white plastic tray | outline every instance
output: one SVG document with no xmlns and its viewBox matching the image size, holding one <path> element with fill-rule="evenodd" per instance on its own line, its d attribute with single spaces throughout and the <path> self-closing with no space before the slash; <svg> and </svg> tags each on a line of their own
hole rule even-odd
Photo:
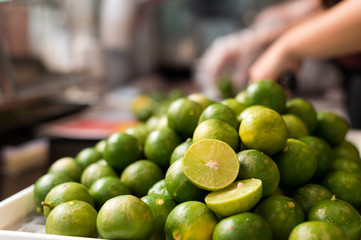
<svg viewBox="0 0 361 240">
<path fill-rule="evenodd" d="M 0 239 L 3 240 L 41 240 L 39 239 L 60 240 L 74 239 L 81 240 L 91 240 L 92 238 L 71 237 L 65 236 L 53 235 L 45 234 L 45 218 L 41 215 L 35 212 L 35 209 L 33 199 L 33 185 L 32 185 L 4 200 L 0 202 Z"/>
</svg>

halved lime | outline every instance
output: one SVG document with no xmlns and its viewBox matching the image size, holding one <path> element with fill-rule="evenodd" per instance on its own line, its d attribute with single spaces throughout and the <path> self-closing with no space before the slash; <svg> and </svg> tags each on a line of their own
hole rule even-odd
<svg viewBox="0 0 361 240">
<path fill-rule="evenodd" d="M 222 190 L 209 193 L 205 198 L 205 202 L 210 209 L 217 214 L 224 216 L 229 216 L 244 212 L 249 210 L 256 205 L 262 196 L 262 181 L 259 179 L 248 179 L 244 180 L 241 180 L 233 183 L 229 186 Z"/>
<path fill-rule="evenodd" d="M 214 139 L 202 139 L 190 146 L 184 156 L 182 162 L 183 171 L 186 176 L 193 184 L 202 189 L 213 191 L 220 190 L 228 186 L 235 181 L 239 171 L 239 162 L 236 154 L 232 148 L 226 143 L 222 141 Z"/>
</svg>

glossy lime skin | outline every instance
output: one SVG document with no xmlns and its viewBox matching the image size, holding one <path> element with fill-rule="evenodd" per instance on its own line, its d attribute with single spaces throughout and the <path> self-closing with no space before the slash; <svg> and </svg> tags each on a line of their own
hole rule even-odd
<svg viewBox="0 0 361 240">
<path fill-rule="evenodd" d="M 326 177 L 322 180 L 321 184 L 330 190 L 330 192 L 334 194 L 337 198 L 346 201 L 358 209 L 361 205 L 361 181 L 360 177 L 354 174 L 340 170 L 332 171 L 327 174 Z"/>
<path fill-rule="evenodd" d="M 94 201 L 88 189 L 83 185 L 79 183 L 75 182 L 67 182 L 58 185 L 51 189 L 50 191 L 45 198 L 43 205 L 43 213 L 46 218 L 52 210 L 61 203 L 76 200 L 84 201 L 92 206 L 94 206 Z"/>
<path fill-rule="evenodd" d="M 213 233 L 213 240 L 223 240 L 236 239 L 259 240 L 273 240 L 272 232 L 269 226 L 265 220 L 261 217 L 253 213 L 249 212 L 245 212 L 239 214 L 228 217 L 221 220 L 216 226 Z"/>
<path fill-rule="evenodd" d="M 109 165 L 117 171 L 120 172 L 127 166 L 140 158 L 142 154 L 142 150 L 139 143 L 137 138 L 131 135 L 124 133 L 115 133 L 107 138 L 107 143 L 104 150 L 103 157 L 108 163 Z"/>
<path fill-rule="evenodd" d="M 312 149 L 317 161 L 317 166 L 315 171 L 312 177 L 312 180 L 318 180 L 324 176 L 329 170 L 331 166 L 332 160 L 332 150 L 330 146 L 326 141 L 321 138 L 314 136 L 304 136 L 306 137 L 301 137 L 299 140 L 307 144 Z"/>
<path fill-rule="evenodd" d="M 82 201 L 75 200 L 73 201 L 65 202 L 60 204 L 52 210 L 47 219 L 45 228 L 47 234 L 64 235 L 68 236 L 87 237 L 92 237 L 94 238 L 98 236 L 96 226 L 97 212 L 92 206 L 87 203 Z"/>
<path fill-rule="evenodd" d="M 154 194 L 150 194 L 141 198 L 141 200 L 145 202 L 149 207 L 153 215 L 154 219 L 154 228 L 153 233 L 151 239 L 157 240 L 158 239 L 165 239 L 164 227 L 165 223 L 166 220 L 169 214 L 174 208 L 177 205 L 175 201 L 172 199 L 163 195 Z"/>
<path fill-rule="evenodd" d="M 280 174 L 277 166 L 275 162 L 268 156 L 262 152 L 253 149 L 249 150 L 242 151 L 237 154 L 240 164 L 240 168 L 238 176 L 238 179 L 259 178 L 262 182 L 263 193 L 262 194 L 263 197 L 270 195 L 271 193 L 275 191 L 279 184 L 280 178 Z"/>
<path fill-rule="evenodd" d="M 185 175 L 182 168 L 182 160 L 180 159 L 173 163 L 168 169 L 165 176 L 165 182 L 166 188 L 170 196 L 176 201 L 180 203 L 193 200 L 202 201 L 208 192 L 200 189 L 190 182 L 190 181 Z"/>
<path fill-rule="evenodd" d="M 88 188 L 97 180 L 103 177 L 109 176 L 118 177 L 118 176 L 114 169 L 107 164 L 108 163 L 104 161 L 100 161 L 90 165 L 85 169 L 84 170 L 81 177 L 81 183 L 87 187 Z"/>
<path fill-rule="evenodd" d="M 343 229 L 346 234 L 350 240 L 359 240 L 361 236 L 361 220 L 360 215 L 354 207 L 345 201 L 334 198 L 329 200 L 324 200 L 315 205 L 309 212 L 307 217 L 309 221 L 323 221 L 335 224 L 336 225 Z"/>
<path fill-rule="evenodd" d="M 302 222 L 304 222 L 305 218 L 302 208 L 292 199 L 281 195 L 276 196 L 271 196 L 267 198 L 257 205 L 255 209 L 255 214 L 261 215 L 269 225 L 272 231 L 274 239 L 287 240 L 292 229 Z"/>
<path fill-rule="evenodd" d="M 171 197 L 167 190 L 165 182 L 165 179 L 162 179 L 157 182 L 150 188 L 149 189 L 147 194 L 154 194 L 163 195 L 163 196 L 171 198 Z"/>
<path fill-rule="evenodd" d="M 332 149 L 332 156 L 334 159 L 339 158 L 344 158 L 352 160 L 358 163 L 359 164 L 361 164 L 360 153 L 356 146 L 352 143 L 346 140 L 342 141 L 336 146 Z"/>
<path fill-rule="evenodd" d="M 89 190 L 90 193 L 94 200 L 94 202 L 95 208 L 98 212 L 100 209 L 106 201 L 114 197 L 121 195 L 127 195 L 131 194 L 131 192 L 129 188 L 118 178 L 113 176 L 109 176 L 107 177 L 103 177 L 95 181 L 91 186 Z"/>
<path fill-rule="evenodd" d="M 153 162 L 148 160 L 138 160 L 125 168 L 122 173 L 120 178 L 123 183 L 130 189 L 133 194 L 138 197 L 142 197 L 146 195 L 150 187 L 160 180 L 164 178 L 164 175 L 161 168 Z"/>
<path fill-rule="evenodd" d="M 249 112 L 242 120 L 239 129 L 239 135 L 243 144 L 250 149 L 256 149 L 265 153 L 270 156 L 281 151 L 285 147 L 287 139 L 287 127 L 282 117 L 275 111 L 269 108 L 261 107 L 256 106 L 250 110 L 243 110 Z"/>
<path fill-rule="evenodd" d="M 73 181 L 78 182 L 80 182 L 80 178 L 83 170 L 81 166 L 74 160 L 74 158 L 69 157 L 65 157 L 55 161 L 49 168 L 48 171 L 50 173 L 61 173 L 66 175 L 70 177 Z"/>
<path fill-rule="evenodd" d="M 290 235 L 289 240 L 302 240 L 306 239 L 319 240 L 334 240 L 347 239 L 347 237 L 345 233 L 341 228 L 334 224 L 326 222 L 316 221 L 310 221 L 299 224 L 292 231 Z"/>
<path fill-rule="evenodd" d="M 294 98 L 289 100 L 288 100 L 286 104 L 286 112 L 298 116 L 305 124 L 307 128 L 309 133 L 312 134 L 314 131 L 316 127 L 317 123 L 317 114 L 314 108 L 310 102 L 304 99 L 300 98 Z"/>
<path fill-rule="evenodd" d="M 84 169 L 91 164 L 96 162 L 102 158 L 102 154 L 95 148 L 91 147 L 89 147 L 82 150 L 76 155 L 75 160 L 80 166 Z"/>
<path fill-rule="evenodd" d="M 222 141 L 226 143 L 233 148 L 234 151 L 238 151 L 240 147 L 240 139 L 237 130 L 233 127 L 227 123 L 218 119 L 209 119 L 200 123 L 195 130 L 193 136 L 193 143 L 203 139 L 216 139 Z"/>
<path fill-rule="evenodd" d="M 286 114 L 283 114 L 282 116 L 287 126 L 288 130 L 288 138 L 294 138 L 299 139 L 297 138 L 303 137 L 309 135 L 308 130 L 306 126 L 302 120 L 298 117 L 292 114 L 288 114 L 290 113 Z"/>
<path fill-rule="evenodd" d="M 321 185 L 312 183 L 309 183 L 298 188 L 293 192 L 292 197 L 302 208 L 307 215 L 309 211 L 310 211 L 312 207 L 322 200 L 331 199 L 332 195 L 330 191 L 326 188 Z"/>
<path fill-rule="evenodd" d="M 164 168 L 168 168 L 170 163 L 170 157 L 174 150 L 178 145 L 182 143 L 182 141 L 175 131 L 169 128 L 163 128 L 165 129 L 160 129 L 152 131 L 148 136 L 145 143 L 145 150 L 144 148 L 146 158 Z"/>
<path fill-rule="evenodd" d="M 244 102 L 246 107 L 254 105 L 262 105 L 271 108 L 279 113 L 283 113 L 286 108 L 286 100 L 287 100 L 285 92 L 281 86 L 273 81 L 264 80 L 262 81 L 256 82 L 249 85 L 246 89 L 246 93 Z"/>
<path fill-rule="evenodd" d="M 345 138 L 346 134 L 348 130 L 349 129 L 348 124 L 345 119 L 344 119 L 338 115 L 332 112 L 327 111 L 317 112 L 317 124 L 314 135 L 318 136 L 322 138 L 328 142 L 331 146 L 332 147 L 337 145 L 341 143 Z"/>
<path fill-rule="evenodd" d="M 101 237 L 107 239 L 148 239 L 152 235 L 154 224 L 154 219 L 151 211 L 148 205 L 138 198 L 132 195 L 121 195 L 108 200 L 102 207 L 98 213 L 98 216 L 96 222 L 98 232 Z"/>
<path fill-rule="evenodd" d="M 34 184 L 33 197 L 35 203 L 36 209 L 37 212 L 42 213 L 43 209 L 41 203 L 45 198 L 49 191 L 55 186 L 62 183 L 66 182 L 70 182 L 74 181 L 68 176 L 60 173 L 48 173 L 38 178 Z"/>
<path fill-rule="evenodd" d="M 198 103 L 191 100 L 187 98 L 180 98 L 172 103 L 169 107 L 167 112 L 168 126 L 172 129 L 184 139 L 192 137 L 194 130 L 197 126 L 199 117 L 202 112 L 202 106 Z"/>
<path fill-rule="evenodd" d="M 193 142 L 191 138 L 188 139 L 176 147 L 172 153 L 172 154 L 170 158 L 170 165 L 171 165 L 177 160 L 183 157 L 187 149 L 191 146 Z"/>
<path fill-rule="evenodd" d="M 304 184 L 308 182 L 312 177 L 316 169 L 317 165 L 317 161 L 313 152 L 311 148 L 305 143 L 301 141 L 294 139 L 288 139 L 286 146 L 280 153 L 276 154 L 273 158 L 277 165 L 280 173 L 280 184 L 284 186 L 299 186 Z"/>
<path fill-rule="evenodd" d="M 217 217 L 215 216 L 213 212 L 209 210 L 205 204 L 197 201 L 188 201 L 178 205 L 171 211 L 166 220 L 165 225 L 164 232 L 165 230 L 166 239 L 185 240 L 189 239 L 196 240 L 207 239 L 211 240 L 213 231 L 218 221 Z"/>
<path fill-rule="evenodd" d="M 227 123 L 236 129 L 238 129 L 239 123 L 237 119 L 236 115 L 233 110 L 229 107 L 223 104 L 219 103 L 214 103 L 206 108 L 202 113 L 199 118 L 199 123 L 200 123 L 206 120 L 213 119 L 217 119 L 223 121 Z"/>
</svg>

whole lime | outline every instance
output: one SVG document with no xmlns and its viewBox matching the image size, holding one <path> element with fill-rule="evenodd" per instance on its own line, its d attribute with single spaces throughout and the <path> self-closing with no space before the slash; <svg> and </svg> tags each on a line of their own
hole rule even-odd
<svg viewBox="0 0 361 240">
<path fill-rule="evenodd" d="M 213 212 L 207 208 L 206 204 L 196 201 L 187 201 L 176 206 L 169 214 L 166 220 L 164 230 L 167 239 L 181 240 L 194 239 L 207 239 L 211 240 L 213 231 L 218 221 L 217 218 Z"/>
<path fill-rule="evenodd" d="M 110 199 L 104 204 L 98 213 L 98 216 L 96 222 L 97 229 L 100 237 L 108 239 L 148 239 L 152 234 L 154 225 L 154 221 L 152 213 L 148 205 L 138 198 L 132 195 L 122 195 Z"/>
<path fill-rule="evenodd" d="M 65 202 L 60 204 L 51 211 L 46 221 L 45 229 L 47 234 L 64 235 L 68 236 L 87 237 L 97 237 L 96 221 L 97 217 L 97 212 L 92 206 L 87 203 L 82 201 L 75 200 L 73 201 Z"/>
<path fill-rule="evenodd" d="M 137 160 L 141 157 L 142 151 L 140 147 L 139 143 L 136 137 L 130 135 L 125 133 L 115 133 L 107 138 L 107 143 L 104 152 L 103 156 L 110 166 L 119 172 L 120 172 L 127 166 L 131 163 Z"/>
</svg>

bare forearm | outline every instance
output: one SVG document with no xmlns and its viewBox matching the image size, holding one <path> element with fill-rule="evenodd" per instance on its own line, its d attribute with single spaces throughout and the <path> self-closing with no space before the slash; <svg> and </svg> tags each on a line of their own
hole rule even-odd
<svg viewBox="0 0 361 240">
<path fill-rule="evenodd" d="M 354 53 L 361 51 L 361 16 L 360 12 L 361 8 L 361 0 L 348 0 L 343 2 L 342 2 L 333 8 L 305 22 L 290 30 L 279 40 L 277 44 L 284 44 L 289 53 L 295 57 L 300 58 L 308 57 L 325 58 L 331 58 Z"/>
</svg>

